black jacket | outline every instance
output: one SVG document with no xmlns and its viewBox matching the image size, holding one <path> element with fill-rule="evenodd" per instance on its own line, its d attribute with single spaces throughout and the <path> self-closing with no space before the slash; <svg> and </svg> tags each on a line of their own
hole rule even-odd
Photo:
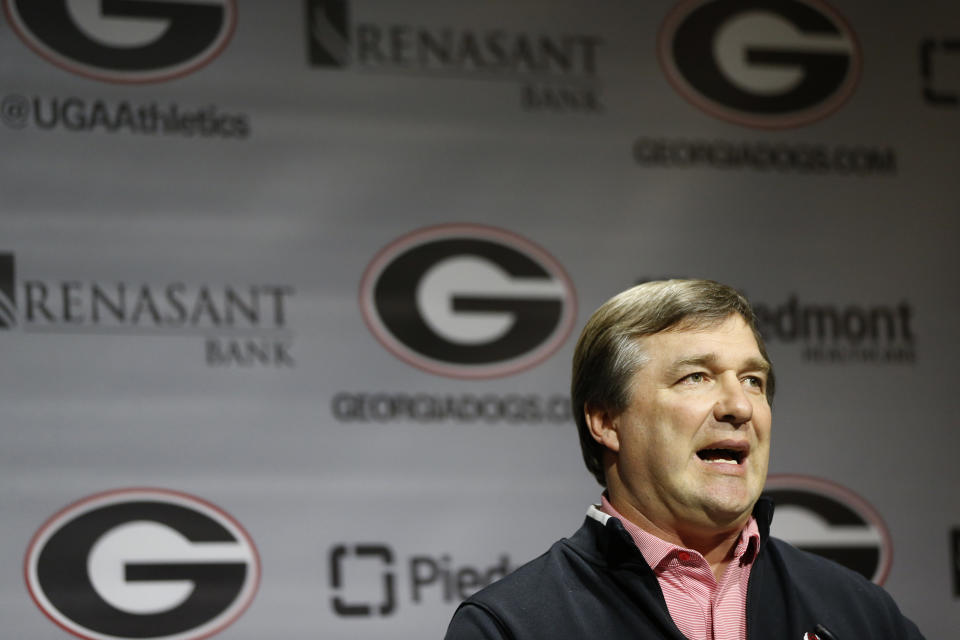
<svg viewBox="0 0 960 640">
<path fill-rule="evenodd" d="M 669 615 L 657 578 L 618 519 L 610 517 L 605 525 L 589 517 L 572 537 L 558 541 L 544 554 L 466 600 L 458 608 L 447 631 L 446 640 L 488 640 L 657 639 L 686 640 Z M 761 545 L 750 575 L 747 598 L 747 640 L 801 640 L 819 624 L 827 628 L 837 640 L 923 640 L 918 628 L 901 614 L 889 594 L 858 574 L 824 558 L 797 549 L 768 535 L 774 505 L 762 497 L 754 511 L 761 532 Z"/>
</svg>

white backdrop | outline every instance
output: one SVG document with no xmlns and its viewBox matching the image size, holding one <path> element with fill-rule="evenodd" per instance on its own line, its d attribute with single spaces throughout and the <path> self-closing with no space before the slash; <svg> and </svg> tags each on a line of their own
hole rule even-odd
<svg viewBox="0 0 960 640">
<path fill-rule="evenodd" d="M 885 585 L 929 638 L 953 638 L 960 621 L 948 535 L 960 522 L 956 377 L 960 136 L 960 6 L 944 1 L 911 6 L 858 1 L 716 2 L 388 2 L 384 0 L 155 3 L 144 15 L 93 1 L 5 2 L 0 31 L 0 325 L 2 431 L 0 435 L 0 609 L 9 638 L 62 638 L 66 628 L 83 637 L 135 637 L 70 624 L 33 604 L 40 590 L 64 588 L 66 570 L 29 587 L 31 541 L 63 507 L 102 492 L 148 486 L 178 493 L 109 493 L 107 501 L 169 496 L 207 515 L 224 512 L 250 536 L 255 554 L 233 533 L 223 551 L 246 567 L 246 589 L 225 618 L 197 614 L 212 625 L 146 636 L 191 638 L 223 626 L 220 638 L 417 638 L 441 636 L 459 599 L 573 532 L 600 489 L 585 471 L 565 401 L 573 342 L 590 312 L 611 295 L 641 280 L 666 276 L 709 277 L 742 288 L 760 309 L 778 378 L 771 473 L 813 476 L 860 506 L 865 524 L 848 531 L 808 520 L 811 536 L 882 548 L 889 563 Z M 159 509 L 149 532 L 111 550 L 114 565 L 89 564 L 93 591 L 141 628 L 145 616 L 171 610 L 186 596 L 116 577 L 131 563 L 196 562 L 208 551 L 177 536 Z M 406 249 L 414 257 L 389 272 L 381 308 L 370 291 Z M 418 322 L 427 338 L 396 337 L 386 326 Z M 525 318 L 532 323 L 494 355 L 487 349 Z"/>
</svg>

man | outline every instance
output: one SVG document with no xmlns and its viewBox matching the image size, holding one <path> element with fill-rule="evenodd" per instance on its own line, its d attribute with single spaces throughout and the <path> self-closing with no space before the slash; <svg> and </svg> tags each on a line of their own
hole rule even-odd
<svg viewBox="0 0 960 640">
<path fill-rule="evenodd" d="M 768 469 L 774 374 L 750 306 L 740 293 L 722 284 L 700 280 L 650 282 L 622 292 L 601 306 L 587 322 L 574 352 L 571 398 L 586 466 L 606 488 L 601 503 L 589 509 L 583 526 L 570 538 L 555 543 L 548 552 L 465 601 L 452 617 L 447 640 L 501 639 L 658 638 L 701 640 L 894 640 L 923 638 L 914 624 L 903 617 L 887 593 L 852 571 L 768 536 L 773 505 L 760 497 Z"/>
</svg>

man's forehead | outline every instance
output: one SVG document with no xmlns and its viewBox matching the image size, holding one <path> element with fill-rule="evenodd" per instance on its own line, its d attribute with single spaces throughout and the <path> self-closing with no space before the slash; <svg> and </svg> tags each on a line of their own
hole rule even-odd
<svg viewBox="0 0 960 640">
<path fill-rule="evenodd" d="M 765 363 L 755 336 L 752 330 L 743 318 L 738 315 L 731 315 L 725 319 L 712 323 L 681 326 L 676 326 L 660 332 L 641 337 L 640 342 L 649 357 L 668 365 L 679 362 L 688 362 L 696 364 L 716 364 L 723 360 L 754 360 Z"/>
<path fill-rule="evenodd" d="M 671 361 L 663 362 L 668 370 L 678 370 L 688 367 L 704 367 L 714 369 L 732 367 L 743 370 L 748 370 L 762 372 L 770 372 L 770 364 L 759 353 L 733 354 L 726 354 L 727 357 L 715 352 L 708 352 L 686 356 L 680 356 Z"/>
</svg>

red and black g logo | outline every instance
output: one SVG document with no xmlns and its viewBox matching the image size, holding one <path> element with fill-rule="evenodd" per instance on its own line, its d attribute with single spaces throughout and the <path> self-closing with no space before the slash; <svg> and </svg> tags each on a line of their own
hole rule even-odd
<svg viewBox="0 0 960 640">
<path fill-rule="evenodd" d="M 191 73 L 210 62 L 224 49 L 232 36 L 236 22 L 235 0 L 158 0 L 147 2 L 139 0 L 4 0 L 5 13 L 15 32 L 30 48 L 49 61 L 73 73 L 108 82 L 129 83 L 160 82 Z"/>
<path fill-rule="evenodd" d="M 93 495 L 65 508 L 45 523 L 30 541 L 24 567 L 28 590 L 35 602 L 52 621 L 72 634 L 90 640 L 146 639 L 159 640 L 197 640 L 215 634 L 236 620 L 251 603 L 259 582 L 260 562 L 251 538 L 235 520 L 215 506 L 187 494 L 157 489 L 126 489 Z"/>
<path fill-rule="evenodd" d="M 893 554 L 891 537 L 883 520 L 877 511 L 861 497 L 844 487 L 816 477 L 784 474 L 769 476 L 763 494 L 775 500 L 776 512 L 771 533 L 801 549 L 823 556 L 849 568 L 878 584 L 883 584 L 891 568 Z"/>
<path fill-rule="evenodd" d="M 820 0 L 683 0 L 667 17 L 660 31 L 658 46 L 660 60 L 667 77 L 682 96 L 711 115 L 746 126 L 766 128 L 785 128 L 803 125 L 824 117 L 838 109 L 851 95 L 860 77 L 861 53 L 855 34 L 838 12 Z"/>
<path fill-rule="evenodd" d="M 489 378 L 509 375 L 535 365 L 558 349 L 571 331 L 575 317 L 575 297 L 571 281 L 559 263 L 537 245 L 506 230 L 481 225 L 455 224 L 424 228 L 394 241 L 375 256 L 361 282 L 360 305 L 368 326 L 384 346 L 410 364 L 436 374 L 461 378 Z"/>
</svg>

